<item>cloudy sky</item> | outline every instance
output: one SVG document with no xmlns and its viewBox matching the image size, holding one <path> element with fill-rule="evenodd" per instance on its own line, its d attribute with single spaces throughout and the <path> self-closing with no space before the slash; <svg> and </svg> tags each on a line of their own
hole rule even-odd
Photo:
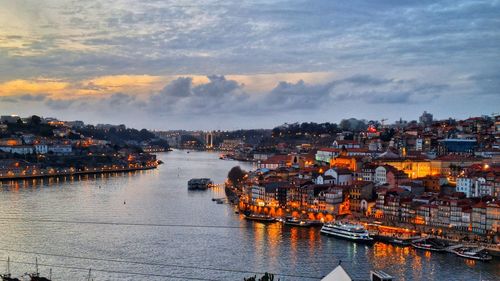
<svg viewBox="0 0 500 281">
<path fill-rule="evenodd" d="M 308 0 L 285 1 L 149 0 L 94 1 L 44 0 L 0 0 L 0 114 L 38 115 L 69 120 L 79 119 L 91 123 L 123 123 L 133 127 L 157 129 L 208 129 L 269 128 L 283 123 L 297 121 L 338 122 L 343 118 L 352 117 L 381 120 L 416 119 L 426 109 L 439 118 L 476 116 L 500 111 L 500 1 L 423 1 L 384 0 L 376 1 Z"/>
</svg>

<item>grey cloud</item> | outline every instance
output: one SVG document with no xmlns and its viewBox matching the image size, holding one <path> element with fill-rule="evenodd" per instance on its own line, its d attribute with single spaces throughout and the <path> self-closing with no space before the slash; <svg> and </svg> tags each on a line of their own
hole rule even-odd
<svg viewBox="0 0 500 281">
<path fill-rule="evenodd" d="M 48 98 L 45 102 L 45 105 L 54 110 L 65 110 L 67 109 L 74 104 L 76 100 L 64 100 Z"/>
<path fill-rule="evenodd" d="M 358 85 L 363 85 L 368 86 L 366 85 L 373 86 L 377 86 L 395 82 L 395 80 L 394 79 L 390 79 L 380 78 L 368 75 L 355 75 L 350 77 L 343 79 L 338 82 L 343 83 L 350 83 Z"/>
<path fill-rule="evenodd" d="M 35 50 L 46 49 L 44 56 L 26 57 L 20 61 L 10 55 L 6 60 L 8 64 L 17 66 L 14 73 L 0 73 L 12 76 L 26 74 L 31 76 L 46 75 L 47 71 L 53 75 L 96 76 L 101 74 L 124 73 L 145 73 L 164 74 L 320 71 L 335 69 L 341 67 L 354 67 L 359 71 L 369 64 L 376 63 L 381 67 L 404 68 L 409 65 L 430 65 L 441 63 L 460 69 L 474 61 L 482 61 L 486 64 L 498 64 L 488 58 L 496 52 L 500 37 L 497 16 L 500 11 L 499 3 L 488 1 L 363 1 L 349 2 L 327 1 L 293 1 L 283 5 L 282 1 L 224 3 L 208 1 L 177 5 L 167 2 L 147 3 L 127 5 L 94 1 L 76 2 L 71 5 L 64 5 L 53 11 L 61 15 L 59 25 L 66 24 L 83 35 L 77 38 L 67 38 L 62 34 L 52 33 L 26 47 Z M 92 51 L 68 50 L 59 47 L 59 42 L 68 42 L 68 39 L 92 48 Z"/>
<path fill-rule="evenodd" d="M 207 76 L 209 82 L 194 86 L 191 78 L 185 77 L 178 78 L 170 83 L 160 92 L 152 95 L 145 104 L 154 110 L 159 111 L 163 114 L 184 113 L 198 113 L 202 112 L 209 114 L 212 112 L 228 112 L 245 105 L 244 101 L 248 98 L 248 94 L 243 91 L 242 85 L 233 80 L 228 80 L 223 76 L 212 75 L 214 76 Z"/>
<path fill-rule="evenodd" d="M 50 95 L 48 94 L 24 94 L 24 95 L 17 96 L 19 100 L 28 101 L 43 101 Z"/>
<path fill-rule="evenodd" d="M 475 84 L 478 90 L 476 93 L 479 95 L 500 95 L 500 75 L 497 73 L 494 74 L 490 73 L 482 73 L 480 74 L 472 75 L 467 78 L 467 80 Z"/>
<path fill-rule="evenodd" d="M 2 102 L 11 103 L 17 103 L 18 101 L 17 99 L 10 97 L 0 97 L 0 101 Z"/>
<path fill-rule="evenodd" d="M 440 84 L 420 83 L 410 80 L 389 79 L 367 75 L 357 75 L 342 79 L 338 79 L 322 84 L 310 84 L 300 81 L 293 83 L 283 81 L 278 83 L 274 88 L 267 93 L 255 96 L 250 95 L 245 91 L 244 86 L 239 84 L 235 81 L 228 80 L 223 76 L 209 76 L 209 82 L 195 86 L 193 86 L 191 78 L 180 78 L 173 81 L 162 90 L 149 98 L 145 106 L 153 112 L 160 112 L 164 114 L 215 114 L 232 113 L 237 114 L 255 113 L 253 114 L 280 112 L 292 110 L 305 112 L 316 109 L 333 107 L 337 104 L 347 101 L 356 101 L 361 103 L 388 104 L 400 104 L 421 103 L 434 99 L 447 92 L 449 86 Z"/>
<path fill-rule="evenodd" d="M 121 108 L 122 106 L 132 104 L 136 101 L 136 97 L 122 93 L 115 93 L 110 96 L 110 97 L 105 99 L 104 101 L 108 106 L 113 107 Z"/>
<path fill-rule="evenodd" d="M 173 6 L 171 1 L 100 1 L 95 0 L 77 1 L 64 5 L 52 5 L 50 13 L 41 1 L 27 0 L 25 5 L 38 13 L 29 26 L 34 32 L 18 39 L 17 32 L 3 35 L 6 40 L 20 40 L 28 42 L 23 48 L 0 47 L 0 81 L 38 77 L 63 78 L 74 82 L 103 75 L 130 74 L 171 75 L 205 75 L 209 73 L 243 74 L 301 72 L 330 72 L 342 77 L 323 84 L 311 84 L 303 82 L 281 82 L 271 92 L 260 95 L 248 94 L 244 86 L 221 77 L 212 77 L 209 83 L 195 86 L 190 78 L 177 79 L 149 97 L 139 98 L 127 93 L 95 102 L 78 100 L 73 103 L 46 99 L 40 103 L 62 108 L 66 106 L 90 111 L 119 104 L 128 110 L 139 110 L 171 116 L 175 114 L 226 114 L 234 117 L 240 114 L 270 116 L 316 108 L 331 108 L 350 101 L 365 107 L 366 114 L 378 115 L 383 104 L 395 104 L 414 109 L 432 104 L 437 111 L 447 112 L 452 108 L 461 113 L 463 108 L 488 111 L 497 104 L 500 78 L 497 74 L 500 67 L 499 52 L 500 32 L 500 3 L 496 1 L 478 0 L 399 1 L 395 0 L 367 1 L 221 1 L 212 0 L 183 2 Z M 478 95 L 488 96 L 473 106 L 465 103 Z M 98 86 L 90 84 L 78 88 L 100 91 Z M 38 19 L 52 18 L 51 23 Z M 26 51 L 23 57 L 17 54 Z"/>
<path fill-rule="evenodd" d="M 192 83 L 192 78 L 188 77 L 181 77 L 166 85 L 164 88 L 160 93 L 161 95 L 165 95 L 167 96 L 183 98 L 187 97 L 191 95 Z"/>
<path fill-rule="evenodd" d="M 300 109 L 315 108 L 321 105 L 325 102 L 332 87 L 331 83 L 323 85 L 310 85 L 301 80 L 296 83 L 280 82 L 266 97 L 261 103 L 260 107 L 272 109 Z"/>
<path fill-rule="evenodd" d="M 13 103 L 24 102 L 31 102 L 36 103 L 41 102 L 47 99 L 50 95 L 48 94 L 25 94 L 21 95 L 5 97 L 0 97 L 0 101 L 5 102 Z"/>
</svg>

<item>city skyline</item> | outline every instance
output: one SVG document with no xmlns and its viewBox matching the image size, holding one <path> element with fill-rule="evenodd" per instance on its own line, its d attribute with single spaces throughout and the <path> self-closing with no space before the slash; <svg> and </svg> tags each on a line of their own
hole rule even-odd
<svg viewBox="0 0 500 281">
<path fill-rule="evenodd" d="M 0 1 L 0 64 L 0 110 L 3 114 L 38 115 L 69 120 L 83 120 L 89 123 L 110 123 L 150 129 L 211 129 L 270 128 L 288 122 L 336 122 L 349 117 L 371 120 L 387 119 L 394 121 L 400 119 L 415 120 L 426 110 L 438 119 L 488 115 L 498 112 L 500 79 L 496 74 L 500 68 L 498 45 L 500 38 L 498 15 L 500 8 L 499 1 L 423 1 L 416 3 L 403 3 L 392 1 L 365 2 L 303 1 L 293 3 L 278 1 L 247 1 L 235 4 L 217 1 L 159 1 L 144 3 L 137 1 L 116 1 L 107 4 L 96 1 L 75 2 L 54 0 L 41 3 L 36 1 Z"/>
</svg>

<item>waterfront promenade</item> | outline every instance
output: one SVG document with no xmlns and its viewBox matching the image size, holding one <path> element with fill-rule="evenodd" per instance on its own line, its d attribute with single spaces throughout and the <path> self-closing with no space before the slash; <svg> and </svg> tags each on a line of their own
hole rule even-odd
<svg viewBox="0 0 500 281">
<path fill-rule="evenodd" d="M 127 172 L 145 170 L 156 169 L 160 163 L 156 161 L 153 161 L 144 165 L 135 165 L 128 167 L 121 167 L 113 166 L 86 168 L 87 169 L 77 170 L 70 168 L 55 170 L 53 169 L 41 171 L 37 171 L 36 173 L 24 174 L 20 173 L 16 174 L 14 173 L 0 174 L 0 181 L 22 180 L 33 179 L 47 178 L 69 176 L 83 175 L 102 174 L 122 172 Z"/>
</svg>

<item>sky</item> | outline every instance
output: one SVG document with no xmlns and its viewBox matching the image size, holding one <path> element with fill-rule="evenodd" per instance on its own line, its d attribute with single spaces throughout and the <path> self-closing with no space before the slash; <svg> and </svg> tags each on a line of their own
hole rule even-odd
<svg viewBox="0 0 500 281">
<path fill-rule="evenodd" d="M 154 129 L 188 129 L 219 130 L 245 128 L 270 128 L 288 122 L 336 122 L 351 117 L 370 120 L 416 120 L 425 109 L 437 118 L 462 118 L 500 113 L 500 0 L 469 1 L 463 0 L 431 1 L 380 0 L 376 1 L 310 0 L 280 1 L 156 0 L 79 1 L 61 0 L 0 0 L 0 114 L 38 115 L 66 120 L 82 120 L 88 123 L 125 124 L 130 127 Z"/>
</svg>

